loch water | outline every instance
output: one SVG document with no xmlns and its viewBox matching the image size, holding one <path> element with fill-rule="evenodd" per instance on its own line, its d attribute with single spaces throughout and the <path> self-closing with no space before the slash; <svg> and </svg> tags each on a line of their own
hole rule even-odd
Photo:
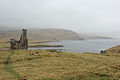
<svg viewBox="0 0 120 80">
<path fill-rule="evenodd" d="M 36 47 L 32 48 L 28 48 L 31 49 L 61 49 L 65 52 L 69 52 L 80 53 L 90 52 L 91 53 L 100 53 L 101 50 L 105 50 L 112 47 L 119 45 L 120 45 L 120 39 L 97 39 L 91 40 L 93 39 L 90 39 L 86 40 L 67 40 L 56 42 L 47 42 L 46 44 L 63 45 L 65 46 L 63 47 L 38 47 L 34 48 Z"/>
</svg>

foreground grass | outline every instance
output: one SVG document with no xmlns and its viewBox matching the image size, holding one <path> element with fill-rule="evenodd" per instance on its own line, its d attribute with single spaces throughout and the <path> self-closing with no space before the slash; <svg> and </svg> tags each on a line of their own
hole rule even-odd
<svg viewBox="0 0 120 80">
<path fill-rule="evenodd" d="M 15 54 L 14 51 L 10 51 L 11 54 L 7 55 L 9 56 L 7 57 L 5 63 L 4 61 L 5 66 L 4 64 L 4 69 L 5 71 L 10 73 L 14 78 L 21 79 L 25 79 L 17 73 L 12 67 L 11 56 Z"/>
<path fill-rule="evenodd" d="M 43 50 L 18 50 L 14 51 L 0 51 L 0 80 L 120 80 L 120 54 L 116 54 L 117 56 L 110 54 L 103 55 L 95 54 L 90 53 L 92 54 L 84 53 L 86 54 L 69 53 L 65 53 L 53 51 Z"/>
</svg>

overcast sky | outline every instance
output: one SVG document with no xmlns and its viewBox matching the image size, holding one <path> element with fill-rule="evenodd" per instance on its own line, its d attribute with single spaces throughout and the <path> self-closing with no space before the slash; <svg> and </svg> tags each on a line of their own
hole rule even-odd
<svg viewBox="0 0 120 80">
<path fill-rule="evenodd" d="M 78 32 L 119 32 L 120 30 L 120 0 L 0 0 L 0 25 L 3 26 L 22 27 L 30 27 L 49 28 L 60 28 L 71 29 Z"/>
</svg>

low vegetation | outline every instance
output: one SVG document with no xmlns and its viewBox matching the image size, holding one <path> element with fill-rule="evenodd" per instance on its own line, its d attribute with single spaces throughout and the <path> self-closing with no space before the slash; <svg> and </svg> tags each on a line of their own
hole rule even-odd
<svg viewBox="0 0 120 80">
<path fill-rule="evenodd" d="M 4 48 L 9 48 L 9 43 L 8 39 L 4 38 L 0 38 L 0 50 Z"/>
<path fill-rule="evenodd" d="M 106 50 L 106 52 L 111 53 L 120 53 L 120 45 L 119 45 L 117 46 L 116 46 Z"/>
<path fill-rule="evenodd" d="M 105 55 L 85 53 L 84 54 L 76 53 L 66 53 L 54 51 L 44 50 L 17 50 L 15 51 L 0 51 L 0 80 L 119 80 L 120 78 L 120 54 L 118 54 L 116 53 L 117 56 L 113 56 L 112 54 L 105 54 Z"/>
</svg>

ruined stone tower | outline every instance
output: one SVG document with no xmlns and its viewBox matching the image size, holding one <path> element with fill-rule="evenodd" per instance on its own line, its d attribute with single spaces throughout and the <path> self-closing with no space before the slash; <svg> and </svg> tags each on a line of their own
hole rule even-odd
<svg viewBox="0 0 120 80">
<path fill-rule="evenodd" d="M 27 33 L 27 29 L 23 29 L 22 32 L 20 39 L 21 40 L 16 41 L 18 40 L 12 39 L 11 39 L 10 43 L 11 47 L 9 48 L 14 49 L 28 49 L 28 42 Z"/>
<path fill-rule="evenodd" d="M 28 49 L 28 42 L 27 35 L 27 31 L 28 30 L 24 29 L 22 30 L 22 34 L 20 38 L 19 43 L 20 49 Z"/>
</svg>

